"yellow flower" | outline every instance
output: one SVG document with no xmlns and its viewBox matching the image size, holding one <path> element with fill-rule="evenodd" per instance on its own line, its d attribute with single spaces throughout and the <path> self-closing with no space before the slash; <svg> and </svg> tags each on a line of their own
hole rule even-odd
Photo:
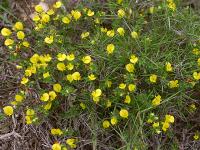
<svg viewBox="0 0 200 150">
<path fill-rule="evenodd" d="M 32 19 L 33 21 L 37 22 L 41 19 L 40 18 L 39 16 L 35 14 Z"/>
<path fill-rule="evenodd" d="M 150 82 L 152 83 L 156 83 L 157 79 L 157 75 L 153 74 L 149 77 Z"/>
<path fill-rule="evenodd" d="M 97 104 L 99 102 L 100 98 L 101 97 L 93 97 L 93 101 Z"/>
<path fill-rule="evenodd" d="M 195 104 L 194 103 L 189 106 L 189 110 L 192 112 L 196 110 L 197 108 Z"/>
<path fill-rule="evenodd" d="M 116 0 L 117 2 L 117 4 L 120 4 L 124 1 L 122 0 Z"/>
<path fill-rule="evenodd" d="M 194 48 L 192 52 L 194 55 L 199 55 L 200 54 L 200 50 L 198 48 Z"/>
<path fill-rule="evenodd" d="M 103 121 L 103 128 L 105 128 L 105 129 L 110 127 L 110 122 L 108 120 L 104 120 L 106 121 Z"/>
<path fill-rule="evenodd" d="M 106 108 L 107 108 L 111 107 L 112 103 L 110 100 L 107 100 L 106 103 Z"/>
<path fill-rule="evenodd" d="M 91 62 L 92 58 L 88 55 L 89 56 L 84 56 L 82 59 L 82 60 L 85 64 L 89 64 Z"/>
<path fill-rule="evenodd" d="M 40 96 L 40 100 L 44 101 L 48 101 L 49 99 L 49 94 L 47 93 L 43 93 L 41 97 Z"/>
<path fill-rule="evenodd" d="M 66 70 L 66 67 L 64 63 L 58 63 L 57 65 L 57 69 L 60 71 L 62 71 Z"/>
<path fill-rule="evenodd" d="M 199 73 L 195 72 L 193 74 L 193 78 L 196 80 L 200 80 L 200 71 Z"/>
<path fill-rule="evenodd" d="M 28 41 L 23 41 L 22 44 L 24 47 L 29 47 L 30 45 Z"/>
<path fill-rule="evenodd" d="M 165 122 L 172 123 L 174 123 L 174 116 L 170 115 L 165 115 Z"/>
<path fill-rule="evenodd" d="M 27 116 L 31 116 L 35 115 L 35 111 L 32 109 L 27 109 L 26 114 Z"/>
<path fill-rule="evenodd" d="M 176 9 L 176 4 L 172 1 L 170 1 L 167 6 L 169 7 L 167 8 L 169 8 L 173 11 L 177 10 Z"/>
<path fill-rule="evenodd" d="M 4 37 L 9 36 L 12 34 L 11 30 L 7 28 L 3 28 L 1 31 L 2 36 L 6 36 Z"/>
<path fill-rule="evenodd" d="M 159 126 L 159 122 L 154 122 L 152 126 L 154 127 L 152 128 L 158 128 Z"/>
<path fill-rule="evenodd" d="M 105 28 L 101 27 L 101 32 L 107 32 L 107 28 Z"/>
<path fill-rule="evenodd" d="M 61 145 L 58 143 L 56 143 L 52 145 L 52 150 L 61 150 Z"/>
<path fill-rule="evenodd" d="M 74 81 L 73 80 L 73 78 L 71 74 L 69 74 L 66 76 L 66 80 L 68 80 L 70 82 Z"/>
<path fill-rule="evenodd" d="M 106 83 L 105 83 L 108 88 L 110 88 L 112 85 L 112 81 L 106 81 Z"/>
<path fill-rule="evenodd" d="M 22 96 L 18 94 L 16 95 L 15 96 L 15 100 L 18 102 L 22 102 L 23 98 L 24 100 L 23 96 Z"/>
<path fill-rule="evenodd" d="M 128 88 L 130 92 L 134 92 L 136 89 L 136 85 L 134 84 L 130 84 L 129 83 Z"/>
<path fill-rule="evenodd" d="M 179 87 L 178 80 L 171 80 L 170 82 L 169 80 L 168 86 L 171 88 L 175 88 Z"/>
<path fill-rule="evenodd" d="M 60 8 L 62 6 L 62 2 L 61 1 L 57 1 L 53 6 L 55 8 Z"/>
<path fill-rule="evenodd" d="M 93 91 L 92 94 L 93 97 L 100 97 L 102 93 L 101 89 L 97 89 Z"/>
<path fill-rule="evenodd" d="M 85 104 L 81 102 L 80 105 L 83 110 L 87 107 L 86 106 Z"/>
<path fill-rule="evenodd" d="M 155 106 L 161 105 L 160 104 L 161 100 L 161 96 L 159 95 L 157 95 L 152 101 L 152 105 Z"/>
<path fill-rule="evenodd" d="M 123 9 L 119 9 L 117 13 L 119 18 L 123 18 L 125 15 L 125 11 Z"/>
<path fill-rule="evenodd" d="M 20 103 L 16 101 L 11 101 L 10 104 L 14 106 L 18 105 Z"/>
<path fill-rule="evenodd" d="M 6 106 L 4 108 L 3 106 L 4 115 L 5 113 L 8 117 L 9 116 L 13 115 L 13 107 L 11 106 Z"/>
<path fill-rule="evenodd" d="M 51 130 L 51 134 L 54 135 L 59 135 L 59 136 L 63 134 L 62 130 L 58 128 L 56 129 L 57 128 L 52 128 Z"/>
<path fill-rule="evenodd" d="M 34 64 L 36 64 L 39 60 L 40 56 L 38 54 L 34 54 L 30 59 L 30 62 Z"/>
<path fill-rule="evenodd" d="M 54 40 L 54 37 L 52 36 L 48 36 L 50 37 L 45 37 L 44 42 L 48 44 L 52 44 Z"/>
<path fill-rule="evenodd" d="M 77 81 L 80 80 L 81 80 L 81 76 L 79 72 L 74 72 L 72 75 L 73 80 Z"/>
<path fill-rule="evenodd" d="M 25 76 L 26 76 L 30 77 L 32 74 L 31 70 L 27 69 L 25 71 Z"/>
<path fill-rule="evenodd" d="M 90 74 L 88 77 L 90 81 L 91 80 L 92 81 L 96 79 L 95 75 L 94 74 Z"/>
<path fill-rule="evenodd" d="M 23 40 L 25 36 L 24 32 L 22 31 L 18 31 L 17 34 L 17 38 L 21 40 Z"/>
<path fill-rule="evenodd" d="M 60 92 L 62 88 L 60 84 L 58 83 L 53 85 L 53 90 L 56 92 Z"/>
<path fill-rule="evenodd" d="M 43 73 L 43 78 L 47 78 L 51 76 L 50 75 L 49 72 L 45 72 L 47 73 Z"/>
<path fill-rule="evenodd" d="M 118 35 L 124 36 L 125 32 L 124 28 L 121 27 L 117 29 L 117 32 L 120 34 Z"/>
<path fill-rule="evenodd" d="M 109 37 L 113 37 L 115 34 L 114 30 L 108 30 L 107 33 L 108 38 Z"/>
<path fill-rule="evenodd" d="M 100 24 L 100 22 L 99 18 L 95 18 L 94 22 L 97 24 Z"/>
<path fill-rule="evenodd" d="M 154 12 L 154 7 L 153 6 L 149 8 L 150 15 L 151 14 L 155 13 Z"/>
<path fill-rule="evenodd" d="M 80 11 L 76 10 L 72 10 L 71 13 L 71 14 L 74 18 L 76 21 L 81 17 L 81 15 Z"/>
<path fill-rule="evenodd" d="M 107 47 L 107 52 L 108 54 L 112 54 L 115 48 L 116 47 L 112 44 L 108 44 Z"/>
<path fill-rule="evenodd" d="M 76 143 L 75 145 L 76 139 L 72 138 L 68 139 L 67 138 L 66 143 L 72 148 L 76 148 Z"/>
<path fill-rule="evenodd" d="M 72 63 L 68 63 L 66 67 L 67 67 L 68 70 L 73 70 L 74 66 Z"/>
<path fill-rule="evenodd" d="M 40 60 L 41 62 L 45 61 L 43 62 L 50 62 L 52 58 L 49 54 L 47 54 L 43 55 L 43 56 Z M 40 55 L 40 57 L 41 57 L 41 56 Z"/>
<path fill-rule="evenodd" d="M 40 5 L 36 5 L 35 7 L 35 11 L 40 13 L 43 12 L 43 7 Z"/>
<path fill-rule="evenodd" d="M 136 64 L 138 61 L 138 57 L 133 54 L 132 56 L 131 54 L 130 62 L 134 64 Z"/>
<path fill-rule="evenodd" d="M 164 122 L 162 128 L 163 131 L 166 132 L 170 125 L 168 122 Z"/>
<path fill-rule="evenodd" d="M 9 46 L 13 44 L 14 42 L 14 40 L 10 39 L 6 39 L 4 43 L 5 46 Z"/>
<path fill-rule="evenodd" d="M 67 55 L 66 59 L 69 61 L 73 61 L 75 59 L 75 55 L 73 53 L 68 55 Z"/>
<path fill-rule="evenodd" d="M 24 77 L 23 77 L 21 81 L 22 82 L 20 83 L 25 85 L 29 80 L 28 78 Z"/>
<path fill-rule="evenodd" d="M 118 122 L 116 117 L 112 117 L 110 122 L 111 122 L 112 125 L 116 125 L 117 123 Z"/>
<path fill-rule="evenodd" d="M 121 109 L 119 113 L 122 118 L 128 118 L 129 113 L 128 112 L 126 109 Z"/>
<path fill-rule="evenodd" d="M 32 71 L 34 71 L 35 74 L 36 70 L 30 70 L 33 69 L 29 67 L 29 69 L 28 67 L 25 71 L 25 76 L 31 77 L 30 76 L 32 75 Z"/>
<path fill-rule="evenodd" d="M 53 15 L 55 13 L 53 9 L 49 9 L 47 12 L 48 15 Z"/>
<path fill-rule="evenodd" d="M 130 63 L 125 66 L 125 67 L 128 72 L 134 72 L 135 68 L 133 64 Z"/>
<path fill-rule="evenodd" d="M 67 56 L 64 54 L 60 53 L 57 55 L 57 59 L 60 61 L 64 61 L 65 60 Z"/>
<path fill-rule="evenodd" d="M 128 95 L 126 95 L 126 97 L 124 101 L 124 103 L 130 104 L 131 100 L 130 96 Z"/>
<path fill-rule="evenodd" d="M 71 20 L 70 19 L 69 17 L 63 17 L 62 20 L 63 23 L 68 24 L 69 24 Z"/>
<path fill-rule="evenodd" d="M 50 100 L 53 101 L 57 96 L 55 92 L 56 91 L 50 91 L 49 94 Z"/>
<path fill-rule="evenodd" d="M 49 101 L 47 104 L 42 107 L 46 110 L 50 110 L 50 109 L 52 105 L 51 101 L 50 103 Z"/>
<path fill-rule="evenodd" d="M 122 83 L 120 84 L 119 85 L 120 90 L 121 89 L 125 89 L 126 88 L 126 84 Z"/>
<path fill-rule="evenodd" d="M 42 14 L 41 19 L 42 22 L 47 23 L 50 21 L 50 16 L 47 14 Z"/>
<path fill-rule="evenodd" d="M 22 22 L 16 22 L 14 26 L 14 29 L 17 30 L 23 30 L 23 26 Z"/>
<path fill-rule="evenodd" d="M 200 59 L 199 57 L 197 61 L 198 65 L 199 67 L 200 65 Z"/>
<path fill-rule="evenodd" d="M 132 38 L 137 39 L 138 37 L 138 33 L 134 31 L 132 31 L 131 34 Z"/>
<path fill-rule="evenodd" d="M 167 62 L 166 61 L 165 68 L 167 72 L 172 72 L 173 70 L 171 63 Z"/>
<path fill-rule="evenodd" d="M 81 38 L 84 39 L 90 35 L 90 33 L 88 32 L 84 32 L 81 34 Z"/>
<path fill-rule="evenodd" d="M 30 116 L 25 116 L 26 124 L 32 124 L 32 120 Z"/>
<path fill-rule="evenodd" d="M 198 140 L 199 138 L 199 132 L 196 132 L 194 136 L 193 135 L 194 140 Z"/>
<path fill-rule="evenodd" d="M 36 66 L 31 66 L 27 68 L 27 69 L 31 70 L 31 73 L 34 74 L 36 73 Z"/>
<path fill-rule="evenodd" d="M 16 65 L 17 70 L 18 69 L 22 69 L 23 67 L 20 65 Z"/>
<path fill-rule="evenodd" d="M 89 9 L 88 8 L 87 15 L 88 16 L 90 17 L 94 15 L 94 11 L 93 11 Z"/>
</svg>

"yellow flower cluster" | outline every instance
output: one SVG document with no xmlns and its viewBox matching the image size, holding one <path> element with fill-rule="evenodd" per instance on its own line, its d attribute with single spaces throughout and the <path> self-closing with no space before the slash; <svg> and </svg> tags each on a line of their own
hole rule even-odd
<svg viewBox="0 0 200 150">
<path fill-rule="evenodd" d="M 70 138 L 65 141 L 65 142 L 71 149 L 75 149 L 77 147 L 76 143 L 77 141 L 78 140 L 74 138 Z M 56 142 L 56 144 L 55 142 L 52 146 L 52 150 L 62 150 L 60 149 L 64 150 L 67 150 L 67 147 L 63 145 L 61 145 L 61 144 Z"/>
<path fill-rule="evenodd" d="M 166 96 L 175 90 L 180 90 L 183 84 L 181 79 L 176 80 L 177 76 L 173 76 L 178 69 L 174 63 L 164 61 L 163 69 L 157 70 L 149 65 L 147 68 L 143 67 L 147 56 L 139 51 L 135 51 L 142 40 L 143 36 L 142 29 L 138 26 L 129 26 L 127 19 L 131 18 L 131 14 L 134 14 L 137 19 L 137 14 L 122 4 L 123 0 L 116 0 L 118 7 L 113 15 L 108 15 L 102 11 L 94 11 L 90 8 L 84 7 L 82 9 L 76 8 L 67 13 L 67 9 L 60 9 L 65 7 L 61 1 L 54 2 L 53 7 L 46 8 L 42 5 L 36 5 L 34 14 L 32 18 L 34 22 L 37 33 L 42 33 L 37 35 L 36 42 L 37 46 L 30 50 L 29 56 L 31 53 L 30 61 L 25 61 L 15 67 L 24 71 L 21 80 L 21 86 L 24 91 L 15 95 L 15 100 L 11 102 L 12 106 L 7 106 L 3 107 L 4 114 L 8 116 L 12 116 L 14 112 L 14 108 L 26 100 L 29 90 L 33 88 L 38 89 L 39 99 L 36 103 L 41 106 L 36 109 L 32 106 L 27 106 L 25 118 L 26 124 L 31 124 L 37 121 L 38 112 L 35 110 L 43 109 L 39 111 L 45 113 L 52 108 L 54 103 L 61 103 L 63 97 L 70 93 L 77 95 L 77 100 L 73 105 L 84 112 L 88 110 L 91 103 L 98 107 L 104 108 L 107 111 L 102 112 L 102 116 L 107 117 L 107 114 L 111 114 L 109 118 L 104 118 L 100 120 L 104 129 L 113 127 L 121 121 L 127 121 L 131 119 L 134 111 L 140 111 L 140 103 L 137 103 L 140 99 L 142 104 L 146 99 L 141 96 L 148 94 L 150 95 L 158 92 L 163 95 L 156 94 L 152 101 L 144 102 L 149 104 L 144 106 L 145 110 L 158 109 L 165 94 L 161 93 L 167 87 Z M 20 48 L 20 46 L 29 47 L 29 43 L 26 41 L 27 37 L 22 22 L 16 22 L 11 29 L 5 27 L 1 31 L 1 35 L 5 38 L 4 45 L 10 48 L 15 46 Z M 165 119 L 162 123 L 152 112 L 147 122 L 150 123 L 158 134 L 162 131 L 166 132 L 174 121 L 173 115 L 165 115 Z M 77 138 L 70 138 L 65 141 L 65 145 L 57 142 L 52 145 L 52 150 L 65 150 L 70 147 L 72 149 L 77 147 Z M 65 135 L 65 131 L 58 128 L 51 128 L 51 134 L 57 136 Z M 200 79 L 199 68 L 192 72 L 193 79 L 197 84 Z M 176 7 L 174 0 L 167 0 L 167 6 L 170 10 L 175 11 Z M 109 17 L 115 17 L 114 24 L 104 25 L 104 21 Z M 192 52 L 196 59 L 200 53 L 199 48 L 194 48 Z M 156 12 L 157 7 L 152 6 L 148 10 L 152 16 Z M 145 12 L 143 9 L 138 16 L 142 18 L 141 20 L 145 19 Z M 132 108 L 136 101 L 139 109 L 133 110 Z M 81 26 L 86 20 L 91 29 L 87 25 L 87 28 Z M 171 78 L 164 86 L 162 85 L 169 75 Z M 145 41 L 152 42 L 151 37 L 145 37 Z M 200 66 L 200 58 L 194 61 Z M 196 110 L 196 105 L 191 105 L 190 108 Z M 133 41 L 133 45 L 125 44 Z M 61 101 L 56 101 L 57 97 L 61 98 Z M 144 20 L 144 24 L 149 23 Z M 103 53 L 100 52 L 103 47 Z M 164 69 L 164 75 L 161 73 Z M 55 13 L 60 11 L 61 14 Z M 126 24 L 119 24 L 123 22 Z M 69 35 L 69 37 L 64 36 Z"/>
<path fill-rule="evenodd" d="M 32 124 L 35 120 L 36 122 L 36 118 L 37 119 L 35 115 L 35 111 L 32 109 L 27 109 L 25 118 L 26 122 L 26 124 Z"/>
<path fill-rule="evenodd" d="M 135 55 L 131 55 L 130 62 L 132 63 L 128 63 L 125 67 L 127 71 L 131 73 L 134 72 L 135 68 L 134 64 L 135 65 L 138 61 L 138 59 Z"/>
<path fill-rule="evenodd" d="M 110 125 L 114 125 L 113 126 L 117 124 L 118 122 L 118 120 L 116 116 L 112 116 L 110 120 L 110 123 L 108 120 L 104 120 L 102 126 L 104 127 L 102 128 L 106 128 L 105 129 L 110 127 Z M 123 118 L 127 119 L 129 115 L 129 113 L 127 109 L 122 108 L 119 112 L 119 116 L 122 118 Z"/>
<path fill-rule="evenodd" d="M 176 3 L 175 5 L 174 0 L 167 0 L 167 4 L 168 8 L 172 10 L 173 11 L 177 10 L 176 9 Z"/>
<path fill-rule="evenodd" d="M 35 8 L 35 12 L 32 17 L 32 19 L 35 23 L 35 30 L 39 31 L 40 29 L 44 28 L 46 24 L 50 22 L 50 16 L 54 15 L 54 14 L 56 10 L 57 9 L 61 7 L 62 3 L 61 2 L 57 2 L 53 5 L 55 6 L 53 8 L 55 9 L 50 9 L 46 8 L 42 5 L 36 5 Z"/>
<path fill-rule="evenodd" d="M 16 22 L 13 26 L 13 28 L 12 28 L 15 33 L 16 31 L 16 35 L 17 39 L 15 40 L 14 37 L 15 39 L 14 33 L 12 38 L 11 36 L 12 34 L 12 31 L 11 30 L 7 28 L 3 28 L 1 31 L 1 35 L 6 38 L 4 42 L 4 45 L 10 48 L 13 48 L 13 46 L 15 42 L 15 41 L 17 42 L 18 39 L 18 43 L 17 44 L 16 42 L 16 47 L 19 48 L 23 45 L 25 47 L 29 47 L 29 45 L 30 45 L 28 41 L 25 40 L 25 34 L 23 30 L 24 30 L 24 26 L 23 26 L 22 22 Z"/>
<path fill-rule="evenodd" d="M 25 71 L 24 76 L 21 81 L 21 85 L 22 84 L 26 85 L 28 83 L 29 79 L 29 77 L 30 77 L 34 74 L 36 74 L 37 70 L 38 69 L 42 68 L 44 69 L 49 65 L 47 64 L 51 61 L 52 57 L 48 54 L 42 55 L 34 54 L 30 59 L 31 65 L 28 67 L 27 68 Z M 48 78 L 46 77 L 50 76 L 48 72 L 43 74 L 44 78 Z"/>
<path fill-rule="evenodd" d="M 111 116 L 110 122 L 108 120 L 104 120 L 102 126 L 104 127 L 102 128 L 106 128 L 105 129 L 110 127 L 110 123 L 114 126 L 115 125 L 116 125 L 118 121 L 117 118 L 118 117 L 113 116 L 112 118 Z"/>
<path fill-rule="evenodd" d="M 170 126 L 170 124 L 174 123 L 174 116 L 170 115 L 166 114 L 168 115 L 165 115 L 165 121 L 163 122 L 159 122 L 158 119 L 157 115 L 156 117 L 154 113 L 150 113 L 149 118 L 147 121 L 148 123 L 152 124 L 152 126 L 155 130 L 156 133 L 160 134 L 161 132 L 161 127 L 162 129 L 165 133 Z"/>
<path fill-rule="evenodd" d="M 21 91 L 21 93 L 15 95 L 15 100 L 11 102 L 12 106 L 13 104 L 14 106 L 19 104 L 23 102 L 24 98 L 24 91 Z"/>
<path fill-rule="evenodd" d="M 67 144 L 72 148 L 76 148 L 78 146 L 75 144 L 77 141 L 78 140 L 74 138 L 70 138 L 66 140 L 66 144 Z"/>
</svg>

